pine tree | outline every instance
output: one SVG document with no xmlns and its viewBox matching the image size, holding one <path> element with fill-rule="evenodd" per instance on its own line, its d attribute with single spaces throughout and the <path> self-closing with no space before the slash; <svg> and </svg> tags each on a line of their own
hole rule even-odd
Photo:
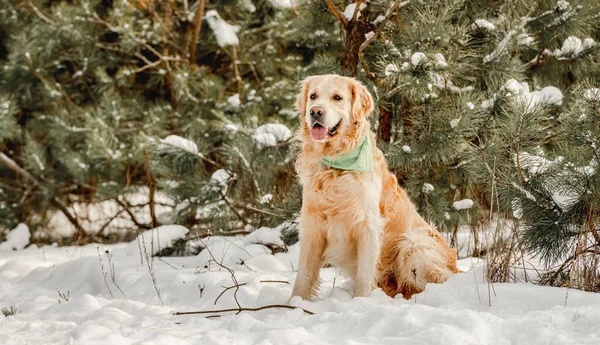
<svg viewBox="0 0 600 345">
<path fill-rule="evenodd" d="M 9 229 L 19 222 L 26 222 L 39 237 L 56 237 L 46 231 L 57 215 L 67 220 L 76 233 L 75 240 L 116 240 L 131 237 L 134 230 L 147 229 L 163 223 L 182 223 L 200 231 L 229 230 L 247 225 L 258 226 L 266 220 L 269 196 L 286 190 L 292 182 L 290 132 L 286 125 L 295 122 L 292 105 L 295 83 L 289 79 L 302 63 L 301 48 L 286 39 L 286 28 L 295 15 L 290 2 L 214 1 L 33 1 L 1 0 L 0 5 L 0 122 L 2 129 L 0 136 L 0 223 Z M 113 213 L 105 219 L 99 219 L 84 205 L 99 205 Z"/>
<path fill-rule="evenodd" d="M 584 233 L 593 234 L 597 232 L 596 208 L 592 202 L 593 171 L 597 162 L 590 147 L 595 129 L 588 126 L 587 144 L 572 131 L 582 130 L 582 124 L 574 125 L 575 114 L 584 103 L 592 110 L 592 102 L 584 97 L 599 83 L 598 52 L 600 6 L 596 1 L 532 0 L 500 1 L 360 1 L 354 3 L 326 0 L 322 2 L 303 2 L 304 11 L 313 16 L 305 16 L 299 28 L 304 31 L 336 33 L 329 53 L 314 62 L 309 71 L 317 73 L 327 70 L 357 77 L 369 85 L 379 105 L 379 117 L 376 123 L 380 144 L 399 179 L 425 218 L 441 229 L 454 232 L 452 243 L 456 243 L 456 232 L 461 224 L 471 223 L 475 242 L 474 255 L 485 248 L 478 246 L 477 223 L 486 222 L 490 213 L 515 221 L 518 242 L 531 253 L 540 255 L 548 263 L 564 259 Z M 571 197 L 578 194 L 566 207 L 553 203 L 553 192 Z M 573 170 L 589 172 L 575 178 Z M 570 174 L 564 171 L 568 165 L 572 168 Z M 590 112 L 586 121 L 595 119 Z"/>
</svg>

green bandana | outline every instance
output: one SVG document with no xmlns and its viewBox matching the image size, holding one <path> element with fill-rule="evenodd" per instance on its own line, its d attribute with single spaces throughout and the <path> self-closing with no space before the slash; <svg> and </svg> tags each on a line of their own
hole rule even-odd
<svg viewBox="0 0 600 345">
<path fill-rule="evenodd" d="M 322 163 L 329 167 L 342 170 L 346 170 L 362 172 L 374 172 L 373 162 L 372 144 L 368 133 L 363 140 L 352 152 L 333 158 L 326 156 L 320 160 Z"/>
</svg>

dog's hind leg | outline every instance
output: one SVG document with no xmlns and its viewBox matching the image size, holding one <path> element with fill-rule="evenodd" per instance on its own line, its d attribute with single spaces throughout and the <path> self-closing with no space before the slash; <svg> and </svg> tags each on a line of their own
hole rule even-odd
<svg viewBox="0 0 600 345">
<path fill-rule="evenodd" d="M 429 227 L 409 229 L 401 236 L 396 248 L 397 252 L 394 268 L 398 291 L 402 293 L 404 297 L 408 299 L 414 294 L 418 293 L 424 290 L 427 283 L 443 283 L 452 275 L 457 272 L 456 263 L 456 251 L 450 248 L 436 230 Z"/>
</svg>

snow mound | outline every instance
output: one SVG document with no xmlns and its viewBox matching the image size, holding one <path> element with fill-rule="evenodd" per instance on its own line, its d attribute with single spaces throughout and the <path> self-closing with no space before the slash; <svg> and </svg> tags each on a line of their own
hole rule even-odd
<svg viewBox="0 0 600 345">
<path fill-rule="evenodd" d="M 22 223 L 20 223 L 13 229 L 8 233 L 6 237 L 6 241 L 0 243 L 0 252 L 4 252 L 16 250 L 21 250 L 25 248 L 29 243 L 31 235 L 28 226 Z"/>
<path fill-rule="evenodd" d="M 262 227 L 255 230 L 244 238 L 245 243 L 264 244 L 274 244 L 281 247 L 286 246 L 281 238 L 281 233 L 279 229 L 275 228 Z"/>
<path fill-rule="evenodd" d="M 142 251 L 141 254 L 144 254 L 144 245 L 148 254 L 149 255 L 157 253 L 164 249 L 171 247 L 177 240 L 184 239 L 189 231 L 186 227 L 179 225 L 165 225 L 146 231 L 141 234 L 125 248 L 126 254 L 130 256 L 140 256 L 140 247 Z"/>
<path fill-rule="evenodd" d="M 380 289 L 374 290 L 368 298 L 352 298 L 352 283 L 333 268 L 323 268 L 320 275 L 321 285 L 317 296 L 311 302 L 293 298 L 288 303 L 297 272 L 300 245 L 290 245 L 288 252 L 272 255 L 267 247 L 252 242 L 275 239 L 278 228 L 260 230 L 248 240 L 248 236 L 226 237 L 215 236 L 202 240 L 205 249 L 197 256 L 153 258 L 151 277 L 147 263 L 125 253 L 123 244 L 105 246 L 96 244 L 79 247 L 43 247 L 0 254 L 0 307 L 15 306 L 18 311 L 16 315 L 0 318 L 0 332 L 3 344 L 307 344 L 502 344 L 523 345 L 527 344 L 596 345 L 600 336 L 600 295 L 576 290 L 526 284 L 491 283 L 486 280 L 486 265 L 480 260 L 469 258 L 458 261 L 458 266 L 467 273 L 456 274 L 443 284 L 428 284 L 425 291 L 408 300 L 387 297 Z M 290 304 L 315 312 L 309 315 L 298 309 L 266 309 L 254 312 L 220 313 L 218 319 L 198 315 L 173 315 L 174 312 L 237 308 L 236 300 L 242 307 L 253 308 L 276 304 Z M 233 270 L 240 288 L 234 290 L 231 273 L 214 260 Z"/>
<path fill-rule="evenodd" d="M 239 29 L 237 26 L 233 26 L 222 19 L 216 10 L 211 10 L 206 12 L 205 18 L 216 37 L 218 45 L 222 47 L 239 44 L 239 40 L 236 34 Z"/>
<path fill-rule="evenodd" d="M 176 135 L 170 135 L 165 138 L 160 140 L 161 143 L 182 149 L 196 155 L 199 153 L 197 144 L 190 140 Z"/>
<path fill-rule="evenodd" d="M 462 199 L 464 200 L 460 200 L 453 203 L 452 206 L 455 210 L 460 210 L 473 208 L 474 204 L 473 200 L 469 199 Z"/>
<path fill-rule="evenodd" d="M 267 146 L 276 146 L 280 142 L 286 141 L 292 137 L 292 133 L 290 129 L 282 124 L 272 123 L 270 124 L 265 124 L 259 127 L 255 130 L 254 137 L 255 141 L 260 145 Z"/>
</svg>

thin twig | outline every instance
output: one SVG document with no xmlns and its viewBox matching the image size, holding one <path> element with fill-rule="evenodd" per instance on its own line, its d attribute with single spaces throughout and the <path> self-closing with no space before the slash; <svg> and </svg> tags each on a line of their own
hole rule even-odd
<svg viewBox="0 0 600 345">
<path fill-rule="evenodd" d="M 223 313 L 228 312 L 232 312 L 253 311 L 258 311 L 266 309 L 278 308 L 287 309 L 301 309 L 306 313 L 310 315 L 314 315 L 315 313 L 300 307 L 279 304 L 267 305 L 259 307 L 253 308 L 226 309 L 216 310 L 199 311 L 185 312 L 176 312 L 172 315 L 183 315 L 202 314 Z"/>
<path fill-rule="evenodd" d="M 329 9 L 332 13 L 341 23 L 344 27 L 348 25 L 348 23 L 346 19 L 340 11 L 335 5 L 331 0 L 325 0 L 326 3 Z"/>
<path fill-rule="evenodd" d="M 144 154 L 144 158 L 146 165 L 146 172 L 147 182 L 149 190 L 149 203 L 150 213 L 152 221 L 152 227 L 155 228 L 158 226 L 158 223 L 155 212 L 154 197 L 155 192 L 151 170 L 150 161 L 147 153 L 144 151 L 143 156 Z M 158 244 L 160 248 L 160 239 Z"/>
<path fill-rule="evenodd" d="M 240 286 L 235 275 L 235 273 L 232 269 L 217 261 L 212 252 L 206 244 L 202 239 L 198 238 L 204 246 L 205 248 L 208 252 L 214 262 L 221 267 L 225 269 L 230 273 L 232 281 L 233 281 L 235 289 L 234 294 L 234 299 L 240 311 L 241 311 L 242 308 L 237 298 L 237 293 L 239 290 L 239 286 Z"/>
<path fill-rule="evenodd" d="M 206 0 L 200 0 L 200 2 L 196 14 L 195 18 L 194 29 L 191 41 L 189 47 L 189 54 L 188 58 L 190 64 L 195 65 L 195 58 L 196 46 L 199 36 L 201 32 L 203 18 L 206 4 Z"/>
<path fill-rule="evenodd" d="M 237 92 L 240 98 L 242 97 L 242 79 L 240 75 L 238 64 L 238 58 L 237 49 L 235 45 L 232 46 L 233 56 L 233 64 L 237 88 Z"/>
<path fill-rule="evenodd" d="M 157 285 L 157 281 L 155 275 L 147 250 L 144 236 L 138 236 L 138 238 L 141 238 L 143 248 L 143 252 L 145 256 L 146 261 L 150 276 L 153 283 L 154 288 L 160 301 L 162 306 L 164 306 L 164 303 L 160 294 L 160 291 Z"/>
<path fill-rule="evenodd" d="M 120 287 L 116 282 L 116 272 L 114 264 L 112 261 L 112 254 L 108 251 L 107 250 L 107 254 L 109 262 L 109 267 L 111 275 L 111 279 L 113 283 L 121 293 L 122 294 L 125 299 L 126 297 L 126 296 L 123 291 Z"/>
<path fill-rule="evenodd" d="M 106 276 L 107 278 L 107 274 L 104 270 L 104 268 L 103 266 L 100 252 L 99 247 L 97 247 L 97 251 L 100 265 L 103 278 L 106 286 L 111 296 L 112 299 L 114 296 L 110 288 Z"/>
<path fill-rule="evenodd" d="M 55 23 L 41 12 L 34 4 L 27 0 L 26 1 L 27 5 L 31 8 L 38 17 L 47 23 L 51 25 L 55 25 Z"/>
</svg>

